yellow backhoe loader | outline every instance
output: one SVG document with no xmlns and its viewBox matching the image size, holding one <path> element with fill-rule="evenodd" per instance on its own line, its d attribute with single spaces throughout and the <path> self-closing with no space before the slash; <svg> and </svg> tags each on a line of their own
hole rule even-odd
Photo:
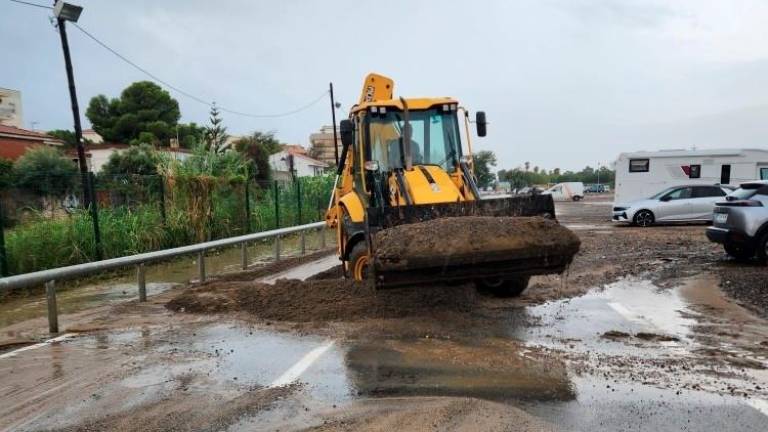
<svg viewBox="0 0 768 432">
<path fill-rule="evenodd" d="M 373 279 L 377 287 L 412 285 L 442 281 L 472 281 L 501 295 L 518 295 L 525 289 L 531 275 L 563 272 L 579 249 L 579 240 L 571 231 L 557 223 L 551 195 L 536 195 L 495 199 L 482 199 L 476 183 L 472 158 L 469 112 L 453 98 L 394 98 L 394 81 L 376 73 L 366 77 L 359 101 L 339 125 L 342 147 L 333 193 L 326 217 L 327 224 L 336 229 L 339 255 L 346 274 L 357 280 Z M 487 127 L 485 113 L 478 111 L 474 122 L 478 136 L 485 136 Z M 466 150 L 461 144 L 461 120 L 466 141 Z"/>
</svg>

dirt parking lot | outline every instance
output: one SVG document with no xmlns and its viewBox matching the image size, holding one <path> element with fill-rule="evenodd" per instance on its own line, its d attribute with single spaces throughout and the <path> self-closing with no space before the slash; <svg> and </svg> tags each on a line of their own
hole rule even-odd
<svg viewBox="0 0 768 432">
<path fill-rule="evenodd" d="M 564 431 L 669 430 L 768 431 L 768 268 L 733 261 L 704 237 L 704 226 L 663 226 L 648 228 L 613 226 L 608 220 L 610 197 L 589 197 L 583 202 L 557 204 L 558 218 L 581 238 L 581 250 L 564 276 L 535 277 L 521 298 L 502 299 L 478 292 L 471 286 L 407 287 L 378 292 L 367 286 L 341 281 L 333 259 L 315 257 L 277 268 L 230 276 L 201 285 L 182 286 L 151 297 L 149 303 L 124 302 L 61 317 L 66 331 L 61 340 L 16 352 L 10 347 L 0 355 L 0 428 L 7 430 L 304 430 L 333 431 L 435 430 Z M 38 339 L 44 321 L 37 319 L 14 324 L 1 330 L 6 339 Z M 280 281 L 272 285 L 276 277 L 312 277 L 313 281 Z"/>
</svg>

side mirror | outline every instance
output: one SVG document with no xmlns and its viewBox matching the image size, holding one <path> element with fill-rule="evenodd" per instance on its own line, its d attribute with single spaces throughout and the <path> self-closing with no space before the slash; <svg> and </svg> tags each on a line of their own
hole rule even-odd
<svg viewBox="0 0 768 432">
<path fill-rule="evenodd" d="M 667 195 L 668 196 L 664 196 L 660 198 L 660 201 L 665 202 L 667 202 L 671 200 L 671 197 Z"/>
<path fill-rule="evenodd" d="M 354 141 L 354 123 L 350 120 L 341 120 L 339 129 L 340 133 L 341 143 L 342 141 L 342 147 L 348 147 L 353 145 Z"/>
<path fill-rule="evenodd" d="M 484 111 L 477 111 L 476 114 L 476 122 L 475 120 L 476 125 L 477 133 L 479 137 L 485 137 L 487 133 L 487 128 L 486 115 Z"/>
</svg>

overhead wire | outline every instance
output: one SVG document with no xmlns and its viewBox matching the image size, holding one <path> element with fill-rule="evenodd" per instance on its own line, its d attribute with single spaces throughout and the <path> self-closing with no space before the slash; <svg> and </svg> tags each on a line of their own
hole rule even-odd
<svg viewBox="0 0 768 432">
<path fill-rule="evenodd" d="M 299 113 L 312 107 L 321 101 L 329 94 L 329 90 L 324 90 L 321 94 L 306 104 L 294 109 L 285 112 L 266 114 L 257 114 L 236 110 L 215 104 L 215 102 L 207 100 L 183 89 L 165 80 L 129 59 L 86 30 L 75 22 L 70 23 L 87 37 L 99 45 L 124 62 L 158 83 L 189 99 L 209 107 L 216 105 L 217 109 L 223 112 L 235 115 L 253 118 L 277 118 L 290 116 Z M 8 0 L 15 3 L 46 9 L 53 9 L 53 7 L 21 0 Z"/>
<path fill-rule="evenodd" d="M 9 1 L 21 4 L 40 8 L 49 9 L 49 10 L 54 8 L 53 7 L 41 4 L 30 2 L 18 0 L 9 0 Z"/>
</svg>

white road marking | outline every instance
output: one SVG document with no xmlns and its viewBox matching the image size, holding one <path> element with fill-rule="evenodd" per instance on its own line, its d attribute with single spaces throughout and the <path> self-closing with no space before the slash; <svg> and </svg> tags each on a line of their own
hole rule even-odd
<svg viewBox="0 0 768 432">
<path fill-rule="evenodd" d="M 277 387 L 289 384 L 295 381 L 315 362 L 329 349 L 334 345 L 334 341 L 329 341 L 310 351 L 295 364 L 274 381 L 271 383 L 270 387 Z"/>
<path fill-rule="evenodd" d="M 760 399 L 751 399 L 746 402 L 746 404 L 755 409 L 761 413 L 766 416 L 768 416 L 768 401 Z"/>
<path fill-rule="evenodd" d="M 257 279 L 258 282 L 273 284 L 280 278 L 305 280 L 316 274 L 332 268 L 335 266 L 341 264 L 338 258 L 334 253 L 314 261 L 290 268 L 284 271 Z"/>
<path fill-rule="evenodd" d="M 609 302 L 608 305 L 615 311 L 624 318 L 629 321 L 645 325 L 651 324 L 648 321 L 631 311 L 620 303 L 616 302 Z"/>
<path fill-rule="evenodd" d="M 43 342 L 27 346 L 5 353 L 0 355 L 0 359 L 10 358 L 22 352 L 32 350 L 46 346 L 51 345 L 49 344 L 60 342 L 75 336 L 75 333 L 68 333 L 45 341 Z"/>
</svg>

